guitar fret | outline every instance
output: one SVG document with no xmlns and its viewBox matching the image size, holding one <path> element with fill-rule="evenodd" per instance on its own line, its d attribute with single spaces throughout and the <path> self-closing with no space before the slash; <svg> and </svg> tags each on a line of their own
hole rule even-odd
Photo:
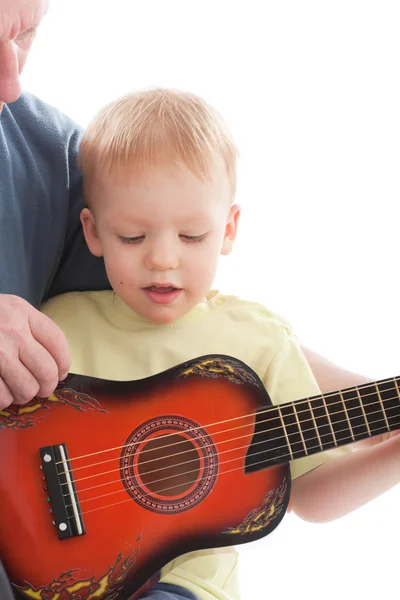
<svg viewBox="0 0 400 600">
<path fill-rule="evenodd" d="M 344 400 L 340 392 L 330 394 L 325 398 L 329 417 L 330 417 L 330 422 L 334 432 L 334 440 L 336 446 L 350 443 L 355 440 L 352 435 L 351 427 L 349 427 L 348 415 L 345 409 Z"/>
<path fill-rule="evenodd" d="M 327 406 L 326 400 L 324 394 L 321 394 L 325 408 L 328 419 L 334 442 L 335 446 L 337 446 L 337 442 L 332 425 L 331 418 L 330 420 L 329 412 Z"/>
<path fill-rule="evenodd" d="M 353 441 L 355 441 L 354 433 L 352 428 L 349 416 L 345 402 L 342 392 L 339 392 L 340 396 L 343 406 L 346 417 L 351 435 Z"/>
<path fill-rule="evenodd" d="M 390 427 L 388 421 L 385 409 L 383 403 L 381 395 L 379 389 L 378 384 L 375 384 L 378 396 L 382 411 L 385 421 L 386 426 L 388 431 L 390 431 Z"/>
<path fill-rule="evenodd" d="M 298 423 L 304 443 L 305 451 L 302 455 L 310 455 L 318 452 L 321 450 L 320 439 L 314 416 L 310 407 L 310 401 L 306 403 L 301 401 L 300 405 L 294 405 L 297 409 L 298 419 Z"/>
<path fill-rule="evenodd" d="M 292 404 L 294 413 L 296 419 L 300 434 L 303 444 L 306 456 L 307 455 L 308 455 L 307 447 L 305 442 L 302 430 L 300 424 L 295 404 Z"/>
<path fill-rule="evenodd" d="M 285 436 L 287 444 L 290 454 L 292 461 L 293 459 L 293 454 L 291 446 L 288 435 L 286 429 L 283 419 L 282 413 L 280 407 L 281 406 L 278 406 L 278 410 L 282 426 Z"/>
<path fill-rule="evenodd" d="M 296 458 L 304 455 L 304 447 L 303 442 L 300 435 L 299 428 L 297 424 L 296 419 L 293 413 L 293 404 L 281 404 L 280 407 L 283 420 L 285 427 L 290 443 L 290 448 L 292 453 L 292 457 Z"/>
<path fill-rule="evenodd" d="M 355 441 L 365 439 L 369 435 L 367 426 L 367 422 L 364 415 L 360 401 L 360 397 L 357 392 L 356 388 L 346 390 L 342 391 L 342 396 L 348 414 L 350 419 L 352 431 L 353 431 Z"/>
<path fill-rule="evenodd" d="M 311 404 L 313 412 L 317 426 L 317 430 L 319 433 L 319 438 L 322 450 L 326 450 L 335 446 L 334 441 L 331 431 L 330 425 L 327 416 L 326 409 L 325 405 L 321 396 L 317 396 L 310 399 Z"/>
<path fill-rule="evenodd" d="M 380 433 L 388 430 L 384 412 L 379 395 L 379 391 L 375 383 L 358 388 L 359 393 L 363 403 L 363 408 L 368 424 L 369 435 L 373 435 L 378 432 Z"/>
<path fill-rule="evenodd" d="M 397 379 L 393 378 L 378 383 L 378 388 L 382 401 L 390 430 L 392 430 L 400 428 L 400 392 Z"/>
<path fill-rule="evenodd" d="M 308 404 L 310 412 L 314 426 L 315 430 L 316 430 L 317 436 L 321 450 L 323 450 L 323 446 L 321 440 L 321 439 L 317 425 L 312 407 L 312 406 L 309 399 L 308 402 Z"/>
<path fill-rule="evenodd" d="M 369 425 L 364 408 L 362 400 L 358 387 L 356 388 L 356 392 L 357 394 L 359 399 L 360 407 L 362 411 L 366 425 L 369 437 L 370 435 L 371 437 L 371 433 Z"/>
<path fill-rule="evenodd" d="M 400 391 L 398 385 L 397 378 L 394 378 L 393 380 L 397 391 L 398 397 L 400 397 Z"/>
</svg>

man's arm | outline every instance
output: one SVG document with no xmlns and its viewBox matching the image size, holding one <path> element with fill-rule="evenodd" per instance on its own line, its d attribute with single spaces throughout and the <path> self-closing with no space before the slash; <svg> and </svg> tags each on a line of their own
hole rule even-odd
<svg viewBox="0 0 400 600">
<path fill-rule="evenodd" d="M 91 256 L 84 243 L 79 216 L 82 205 L 81 178 L 76 162 L 81 130 L 64 115 L 29 94 L 23 94 L 19 100 L 3 109 L 0 130 L 0 196 L 4 209 L 0 225 L 0 408 L 7 406 L 14 400 L 18 403 L 29 402 L 35 395 L 48 396 L 53 392 L 59 379 L 68 371 L 70 362 L 67 343 L 61 331 L 46 317 L 34 309 L 49 295 L 80 289 L 99 289 L 108 287 L 103 262 Z"/>
</svg>

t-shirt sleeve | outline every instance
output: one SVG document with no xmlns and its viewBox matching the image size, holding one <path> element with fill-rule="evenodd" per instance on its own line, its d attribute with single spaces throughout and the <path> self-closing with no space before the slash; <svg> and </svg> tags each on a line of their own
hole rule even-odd
<svg viewBox="0 0 400 600">
<path fill-rule="evenodd" d="M 309 365 L 301 349 L 298 339 L 291 331 L 284 328 L 282 332 L 282 340 L 279 349 L 272 360 L 263 378 L 263 382 L 273 403 L 277 405 L 315 396 L 320 394 L 320 390 Z M 351 451 L 346 447 L 342 447 L 293 460 L 290 465 L 292 479 L 300 476 L 324 463 L 329 459 L 345 454 Z"/>
</svg>

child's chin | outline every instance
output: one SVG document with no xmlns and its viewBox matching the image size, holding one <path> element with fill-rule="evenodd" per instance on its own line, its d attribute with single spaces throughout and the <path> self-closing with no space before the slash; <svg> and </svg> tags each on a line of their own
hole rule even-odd
<svg viewBox="0 0 400 600">
<path fill-rule="evenodd" d="M 146 318 L 156 324 L 168 324 L 173 322 L 180 318 L 182 315 L 177 313 L 173 310 L 155 310 L 150 314 L 146 315 Z"/>
</svg>

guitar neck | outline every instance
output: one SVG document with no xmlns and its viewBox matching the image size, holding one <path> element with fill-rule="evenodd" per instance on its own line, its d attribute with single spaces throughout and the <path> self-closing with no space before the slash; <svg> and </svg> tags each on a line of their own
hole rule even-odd
<svg viewBox="0 0 400 600">
<path fill-rule="evenodd" d="M 278 464 L 352 443 L 400 428 L 400 378 L 392 378 L 360 386 L 349 388 L 332 393 L 320 395 L 275 407 L 266 413 L 258 415 L 256 429 L 263 438 L 263 449 L 264 460 L 270 464 Z"/>
</svg>

